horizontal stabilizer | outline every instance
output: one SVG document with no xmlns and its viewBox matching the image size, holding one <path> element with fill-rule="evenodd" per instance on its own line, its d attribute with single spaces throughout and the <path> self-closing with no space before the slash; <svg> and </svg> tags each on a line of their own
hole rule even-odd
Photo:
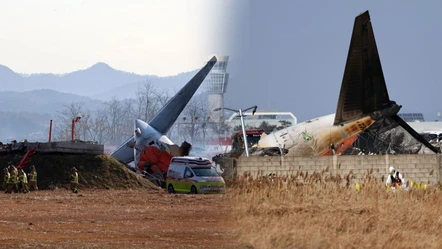
<svg viewBox="0 0 442 249">
<path fill-rule="evenodd" d="M 120 162 L 126 164 L 131 162 L 134 161 L 134 151 L 133 147 L 134 141 L 134 136 L 133 136 L 127 140 L 118 148 L 111 154 L 111 158 L 112 157 L 116 159 Z"/>
<path fill-rule="evenodd" d="M 335 125 L 358 118 L 362 116 L 384 108 L 388 106 L 390 102 L 383 73 L 370 18 L 368 10 L 356 17 L 354 25 L 347 59 L 334 123 Z"/>
</svg>

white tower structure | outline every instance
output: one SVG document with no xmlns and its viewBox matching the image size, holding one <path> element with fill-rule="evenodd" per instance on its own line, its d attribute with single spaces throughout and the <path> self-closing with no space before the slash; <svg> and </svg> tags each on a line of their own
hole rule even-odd
<svg viewBox="0 0 442 249">
<path fill-rule="evenodd" d="M 223 94 L 225 93 L 228 81 L 229 75 L 226 70 L 228 62 L 229 56 L 221 56 L 217 55 L 218 60 L 206 78 L 204 82 L 204 89 L 208 94 L 208 99 L 210 111 L 210 117 L 213 122 L 218 122 L 223 121 L 223 111 L 213 112 L 213 109 L 223 107 Z"/>
</svg>

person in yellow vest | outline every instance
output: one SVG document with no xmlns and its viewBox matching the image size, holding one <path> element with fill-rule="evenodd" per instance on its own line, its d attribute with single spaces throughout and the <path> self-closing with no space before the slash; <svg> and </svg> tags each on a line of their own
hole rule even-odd
<svg viewBox="0 0 442 249">
<path fill-rule="evenodd" d="M 29 173 L 28 174 L 28 181 L 29 179 L 28 187 L 30 191 L 32 187 L 33 190 L 38 190 L 37 181 L 37 172 L 34 165 L 31 165 L 30 168 L 31 172 Z"/>
<path fill-rule="evenodd" d="M 74 193 L 78 193 L 78 173 L 76 168 L 74 166 L 71 170 L 72 172 L 70 176 L 70 188 L 73 192 Z"/>
<path fill-rule="evenodd" d="M 15 166 L 11 165 L 9 168 L 10 177 L 9 179 L 7 193 L 12 193 L 13 190 L 16 193 L 18 193 L 17 179 L 17 175 L 18 171 Z"/>
<path fill-rule="evenodd" d="M 24 172 L 22 168 L 21 167 L 18 171 L 18 179 L 19 191 L 23 193 L 28 193 L 29 191 L 28 186 L 28 182 L 26 173 Z"/>
<path fill-rule="evenodd" d="M 3 191 L 6 193 L 7 192 L 8 184 L 10 176 L 10 174 L 7 167 L 5 167 L 3 171 L 4 177 L 4 179 L 2 185 Z"/>
<path fill-rule="evenodd" d="M 13 170 L 15 175 L 17 176 L 18 174 L 18 169 L 13 165 L 11 165 L 11 166 Z"/>
</svg>

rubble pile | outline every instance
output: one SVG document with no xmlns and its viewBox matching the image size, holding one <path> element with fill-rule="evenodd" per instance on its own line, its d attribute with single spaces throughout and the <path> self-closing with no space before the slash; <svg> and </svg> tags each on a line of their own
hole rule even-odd
<svg viewBox="0 0 442 249">
<path fill-rule="evenodd" d="M 343 155 L 352 155 L 363 154 L 367 155 L 378 154 L 413 154 L 434 153 L 425 147 L 425 146 L 415 139 L 407 132 L 401 127 L 397 127 L 387 131 L 376 134 L 376 133 L 365 132 L 360 134 L 357 139 L 353 145 L 353 147 L 344 152 Z"/>
</svg>

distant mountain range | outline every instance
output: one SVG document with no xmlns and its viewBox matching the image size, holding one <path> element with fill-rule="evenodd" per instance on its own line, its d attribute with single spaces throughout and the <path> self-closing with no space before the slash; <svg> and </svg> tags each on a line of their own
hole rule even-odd
<svg viewBox="0 0 442 249">
<path fill-rule="evenodd" d="M 6 112 L 0 111 L 0 117 L 1 121 L 0 130 L 0 142 L 7 143 L 11 142 L 13 140 L 21 141 L 24 139 L 28 139 L 28 141 L 47 141 L 48 139 L 50 120 L 55 118 L 53 115 L 47 114 L 24 112 Z"/>
<path fill-rule="evenodd" d="M 34 140 L 40 140 L 46 137 L 48 120 L 53 118 L 64 106 L 76 102 L 82 102 L 90 110 L 101 108 L 104 102 L 114 97 L 120 100 L 135 97 L 138 86 L 148 82 L 152 83 L 158 90 L 167 90 L 172 94 L 179 89 L 193 77 L 197 70 L 178 74 L 174 76 L 162 77 L 151 75 L 140 75 L 117 70 L 104 63 L 100 62 L 86 69 L 64 74 L 19 74 L 0 64 L 0 141 L 6 142 L 12 138 L 19 140 L 23 138 Z"/>
<path fill-rule="evenodd" d="M 64 93 L 76 94 L 102 100 L 107 100 L 114 96 L 120 99 L 127 98 L 133 96 L 138 85 L 144 83 L 148 80 L 162 89 L 178 89 L 188 81 L 197 71 L 182 73 L 175 76 L 164 77 L 160 77 L 152 75 L 140 75 L 117 70 L 104 63 L 100 62 L 86 69 L 64 74 L 20 74 L 13 71 L 6 66 L 0 65 L 0 91 L 7 91 L 20 92 L 45 89 L 49 89 Z"/>
<path fill-rule="evenodd" d="M 11 112 L 23 112 L 36 113 L 55 114 L 57 110 L 60 110 L 65 105 L 75 102 L 82 102 L 90 109 L 96 109 L 103 106 L 104 101 L 93 99 L 89 97 L 68 93 L 63 93 L 48 89 L 43 89 L 41 90 L 36 90 L 21 92 L 14 92 L 8 91 L 0 92 L 0 110 Z"/>
</svg>

